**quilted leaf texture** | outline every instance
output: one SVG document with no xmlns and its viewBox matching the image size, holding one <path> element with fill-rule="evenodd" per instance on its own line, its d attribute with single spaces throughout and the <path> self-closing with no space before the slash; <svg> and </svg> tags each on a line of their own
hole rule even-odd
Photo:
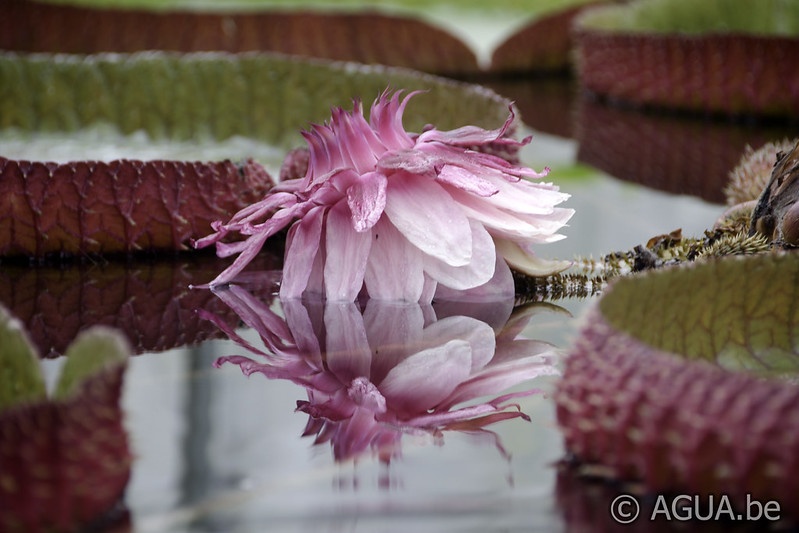
<svg viewBox="0 0 799 533">
<path fill-rule="evenodd" d="M 213 221 L 223 219 L 257 199 L 271 186 L 271 180 L 262 166 L 250 160 L 240 167 L 228 161 L 208 163 L 165 161 L 116 160 L 107 163 L 92 161 L 60 164 L 12 160 L 0 157 L 0 255 L 17 255 L 41 257 L 60 255 L 128 254 L 143 250 L 183 250 L 189 248 L 191 239 L 207 234 Z"/>
<path fill-rule="evenodd" d="M 779 500 L 783 516 L 799 517 L 799 389 L 794 378 L 799 370 L 799 315 L 796 307 L 799 260 L 794 254 L 781 255 L 728 258 L 682 268 L 663 270 L 623 279 L 611 286 L 590 314 L 567 360 L 563 379 L 556 394 L 557 416 L 568 448 L 580 461 L 604 465 L 619 479 L 641 481 L 650 492 L 678 494 L 725 494 L 742 507 L 748 494 L 760 501 Z"/>
</svg>

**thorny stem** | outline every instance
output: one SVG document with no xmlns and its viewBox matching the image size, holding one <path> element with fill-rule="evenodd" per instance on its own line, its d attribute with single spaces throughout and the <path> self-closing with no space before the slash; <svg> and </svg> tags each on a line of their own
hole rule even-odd
<svg viewBox="0 0 799 533">
<path fill-rule="evenodd" d="M 616 277 L 651 269 L 705 260 L 714 257 L 763 253 L 781 244 L 760 235 L 749 236 L 746 228 L 739 224 L 714 228 L 706 232 L 702 238 L 683 238 L 680 230 L 654 237 L 644 245 L 639 245 L 631 250 L 610 253 L 598 259 L 590 257 L 576 257 L 571 267 L 563 273 L 545 277 L 532 277 L 514 271 L 517 306 L 536 301 L 549 301 L 570 298 L 586 298 L 599 294 L 608 282 Z"/>
</svg>

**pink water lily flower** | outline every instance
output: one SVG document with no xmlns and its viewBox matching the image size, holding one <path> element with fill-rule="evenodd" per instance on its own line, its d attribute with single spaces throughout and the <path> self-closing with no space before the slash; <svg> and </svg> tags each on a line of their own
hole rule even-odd
<svg viewBox="0 0 799 533">
<path fill-rule="evenodd" d="M 518 148 L 530 140 L 517 141 L 508 136 L 514 122 L 513 110 L 503 127 L 492 131 L 470 125 L 446 132 L 430 128 L 418 135 L 405 132 L 402 123 L 403 112 L 414 92 L 401 99 L 399 93 L 384 93 L 374 102 L 368 122 L 357 100 L 352 111 L 334 109 L 331 121 L 303 133 L 311 153 L 306 176 L 281 182 L 261 201 L 242 210 L 228 222 L 214 224 L 215 233 L 197 242 L 198 248 L 215 242 L 219 256 L 239 255 L 232 265 L 211 282 L 212 287 L 232 281 L 260 250 L 269 237 L 288 227 L 281 298 L 295 298 L 314 293 L 335 301 L 352 301 L 364 291 L 372 298 L 430 302 L 437 291 L 460 291 L 506 297 L 514 293 L 509 266 L 532 275 L 547 275 L 565 268 L 569 263 L 543 260 L 534 255 L 530 246 L 562 239 L 557 232 L 569 220 L 574 210 L 555 207 L 569 197 L 553 184 L 533 181 L 546 175 L 548 168 L 540 173 L 486 152 L 493 148 Z M 238 232 L 245 240 L 231 243 L 221 241 Z"/>
<path fill-rule="evenodd" d="M 284 319 L 269 302 L 264 302 L 237 284 L 215 291 L 260 337 L 263 347 L 252 344 L 215 316 L 204 313 L 250 354 L 220 357 L 214 365 L 237 364 L 245 375 L 261 374 L 271 379 L 287 379 L 305 388 L 308 400 L 297 401 L 297 410 L 309 414 L 305 435 L 315 435 L 317 443 L 329 442 L 337 460 L 351 459 L 371 450 L 387 461 L 399 454 L 403 434 L 429 435 L 438 440 L 443 431 L 452 430 L 496 438 L 485 426 L 512 418 L 528 419 L 513 399 L 538 392 L 531 388 L 507 394 L 506 390 L 539 376 L 557 374 L 554 349 L 549 343 L 518 337 L 532 314 L 502 320 L 498 332 L 482 320 L 461 313 L 439 318 L 430 304 L 369 300 L 362 309 L 360 303 L 294 299 L 281 301 Z M 488 304 L 462 303 L 461 311 L 497 317 L 505 312 L 505 301 Z M 494 309 L 474 309 L 490 304 Z M 447 312 L 459 312 L 451 306 Z"/>
</svg>

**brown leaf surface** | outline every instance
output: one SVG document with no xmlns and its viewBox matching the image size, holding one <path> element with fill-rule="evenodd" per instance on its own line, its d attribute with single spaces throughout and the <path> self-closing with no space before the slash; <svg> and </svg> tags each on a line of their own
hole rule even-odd
<svg viewBox="0 0 799 533">
<path fill-rule="evenodd" d="M 228 161 L 208 163 L 165 161 L 114 160 L 108 163 L 92 161 L 60 164 L 12 160 L 0 157 L 0 254 L 43 257 L 57 255 L 128 254 L 143 250 L 181 250 L 189 248 L 190 240 L 208 234 L 212 221 L 226 218 L 258 198 L 270 187 L 272 182 L 261 166 L 251 161 L 240 167 Z"/>
<path fill-rule="evenodd" d="M 86 54 L 156 50 L 185 52 L 202 51 L 271 51 L 310 57 L 407 67 L 428 72 L 455 74 L 474 73 L 477 69 L 475 54 L 462 42 L 445 31 L 415 19 L 372 12 L 347 13 L 299 11 L 201 12 L 181 11 L 168 12 L 125 9 L 102 9 L 20 0 L 6 0 L 0 4 L 0 49 L 17 51 Z"/>
<path fill-rule="evenodd" d="M 799 82 L 796 75 L 799 70 L 799 40 L 785 37 L 730 34 L 681 35 L 611 32 L 579 28 L 574 33 L 576 63 L 581 82 L 586 89 L 614 101 L 620 101 L 637 106 L 678 109 L 694 112 L 734 115 L 749 114 L 782 117 L 799 115 L 799 91 L 794 89 Z"/>
<path fill-rule="evenodd" d="M 572 42 L 570 30 L 574 17 L 588 6 L 574 6 L 537 19 L 509 37 L 493 51 L 490 72 L 507 74 L 511 73 L 538 72 L 568 72 L 571 68 L 571 56 Z"/>
</svg>

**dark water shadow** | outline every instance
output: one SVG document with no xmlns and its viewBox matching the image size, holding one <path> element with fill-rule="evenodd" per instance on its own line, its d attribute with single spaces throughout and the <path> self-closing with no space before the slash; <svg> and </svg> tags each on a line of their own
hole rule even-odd
<svg viewBox="0 0 799 533">
<path fill-rule="evenodd" d="M 196 309 L 209 308 L 229 317 L 232 313 L 209 290 L 191 289 L 190 285 L 201 285 L 211 280 L 231 262 L 208 254 L 187 254 L 175 257 L 125 262 L 103 262 L 92 264 L 77 264 L 60 267 L 37 267 L 5 265 L 0 270 L 0 304 L 6 306 L 14 316 L 21 320 L 42 357 L 58 357 L 79 333 L 93 325 L 105 325 L 119 329 L 128 339 L 135 353 L 160 352 L 221 337 L 219 330 L 197 316 Z M 281 252 L 267 250 L 258 257 L 256 268 L 267 270 L 280 269 L 282 262 Z M 268 291 L 274 287 L 263 286 Z"/>
</svg>

